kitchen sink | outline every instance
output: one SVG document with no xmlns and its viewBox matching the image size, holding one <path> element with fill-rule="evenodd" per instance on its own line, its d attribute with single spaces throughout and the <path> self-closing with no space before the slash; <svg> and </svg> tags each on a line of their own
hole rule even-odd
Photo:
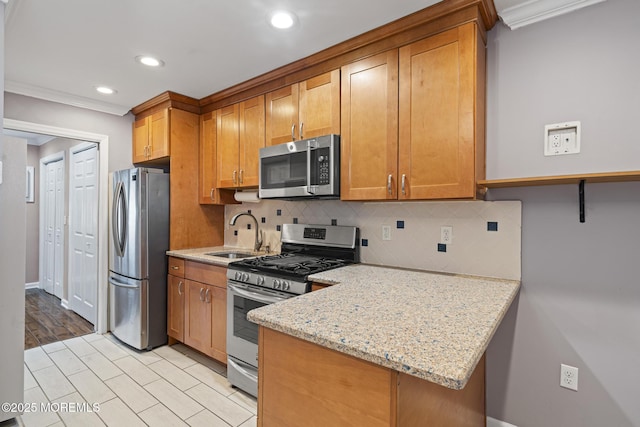
<svg viewBox="0 0 640 427">
<path fill-rule="evenodd" d="M 218 252 L 215 252 L 205 253 L 205 255 L 232 259 L 241 258 L 245 258 L 254 256 L 256 256 L 251 253 L 244 252 L 230 251 L 222 251 Z"/>
</svg>

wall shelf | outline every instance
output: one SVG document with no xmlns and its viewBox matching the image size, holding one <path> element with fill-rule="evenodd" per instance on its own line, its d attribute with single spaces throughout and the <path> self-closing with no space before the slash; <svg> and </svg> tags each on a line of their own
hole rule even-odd
<svg viewBox="0 0 640 427">
<path fill-rule="evenodd" d="M 578 184 L 579 212 L 579 222 L 585 223 L 585 183 L 627 182 L 630 181 L 640 181 L 640 171 L 626 171 L 624 172 L 616 172 L 598 173 L 567 175 L 519 178 L 490 180 L 478 180 L 477 185 L 478 193 L 484 193 L 490 188 L 501 188 L 550 185 L 561 185 Z"/>
<path fill-rule="evenodd" d="M 553 176 L 531 177 L 490 180 L 480 180 L 476 183 L 479 189 L 516 187 L 531 186 L 556 185 L 578 184 L 582 181 L 589 183 L 618 182 L 635 181 L 640 181 L 640 171 L 627 171 L 623 172 L 611 172 Z"/>
</svg>

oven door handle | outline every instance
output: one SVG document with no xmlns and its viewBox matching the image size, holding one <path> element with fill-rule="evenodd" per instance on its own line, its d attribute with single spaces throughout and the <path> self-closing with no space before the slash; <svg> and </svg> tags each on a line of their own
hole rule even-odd
<svg viewBox="0 0 640 427">
<path fill-rule="evenodd" d="M 230 283 L 228 283 L 227 286 L 233 292 L 243 297 L 263 303 L 268 304 L 274 303 L 288 299 L 289 298 L 284 297 L 280 297 L 265 293 L 260 292 L 250 291 L 246 289 Z"/>
</svg>

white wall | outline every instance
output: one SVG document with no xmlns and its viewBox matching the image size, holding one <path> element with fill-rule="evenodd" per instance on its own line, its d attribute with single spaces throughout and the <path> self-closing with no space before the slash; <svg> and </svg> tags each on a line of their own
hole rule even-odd
<svg viewBox="0 0 640 427">
<path fill-rule="evenodd" d="M 488 200 L 522 200 L 522 289 L 489 347 L 487 355 L 487 416 L 522 427 L 553 426 L 571 427 L 640 426 L 640 368 L 640 289 L 637 270 L 640 250 L 640 183 L 586 184 L 586 223 L 578 222 L 577 185 L 489 190 Z M 610 0 L 566 15 L 513 31 L 500 24 L 489 33 L 488 60 L 487 177 L 497 178 L 640 169 L 640 140 L 634 127 L 640 120 L 640 2 L 636 0 Z M 581 119 L 583 128 L 583 153 L 577 156 L 542 157 L 543 124 Z M 560 363 L 579 367 L 579 388 L 577 392 L 559 387 Z"/>
<path fill-rule="evenodd" d="M 489 33 L 488 47 L 487 134 L 487 179 L 553 175 L 622 170 L 640 170 L 640 133 L 637 128 L 640 116 L 640 80 L 637 75 L 640 68 L 640 3 L 636 0 L 609 0 L 572 13 L 512 31 L 500 23 Z M 544 125 L 575 120 L 582 121 L 581 154 L 550 157 L 543 157 Z"/>
</svg>

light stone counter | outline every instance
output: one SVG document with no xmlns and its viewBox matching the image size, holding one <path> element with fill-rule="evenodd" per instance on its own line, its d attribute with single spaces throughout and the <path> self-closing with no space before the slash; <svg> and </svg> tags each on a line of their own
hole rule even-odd
<svg viewBox="0 0 640 427">
<path fill-rule="evenodd" d="M 256 252 L 251 249 L 223 246 L 219 246 L 215 247 L 211 247 L 176 250 L 171 250 L 166 252 L 166 255 L 189 260 L 226 267 L 231 262 L 248 258 L 229 258 L 207 255 L 205 253 L 218 252 L 237 252 L 250 253 L 257 257 L 266 254 L 263 252 Z"/>
<path fill-rule="evenodd" d="M 249 312 L 248 319 L 265 327 L 347 354 L 454 389 L 462 389 L 466 384 L 519 289 L 521 283 L 512 281 L 414 271 L 359 264 L 328 271 L 310 276 L 311 281 L 336 285 L 281 302 L 265 306 Z"/>
</svg>

